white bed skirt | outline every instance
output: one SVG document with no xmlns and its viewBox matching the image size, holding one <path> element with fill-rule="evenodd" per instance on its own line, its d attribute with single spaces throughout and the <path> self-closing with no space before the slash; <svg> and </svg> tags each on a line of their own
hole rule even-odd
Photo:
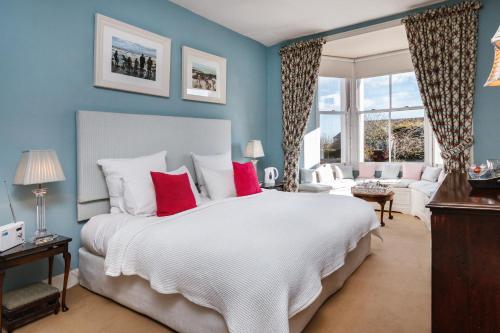
<svg viewBox="0 0 500 333">
<path fill-rule="evenodd" d="M 113 300 L 133 310 L 148 316 L 162 323 L 178 332 L 187 333 L 195 332 L 214 333 L 228 332 L 224 319 L 217 311 L 197 305 L 191 302 L 179 294 L 161 294 L 150 288 L 149 282 L 137 276 L 131 276 L 109 277 L 104 274 L 104 258 L 93 254 L 82 247 L 79 251 L 79 274 L 80 284 L 87 289 Z M 347 279 L 361 264 L 370 253 L 371 233 L 369 233 L 358 242 L 358 246 L 347 255 L 344 266 L 339 269 L 329 276 L 322 280 L 323 289 L 320 295 L 309 307 L 290 318 L 290 332 L 297 333 L 302 331 L 325 300 L 341 288 Z"/>
</svg>

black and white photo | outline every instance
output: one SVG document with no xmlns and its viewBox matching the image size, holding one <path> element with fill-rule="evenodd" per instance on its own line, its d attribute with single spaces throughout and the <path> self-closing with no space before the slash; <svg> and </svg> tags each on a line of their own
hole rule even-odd
<svg viewBox="0 0 500 333">
<path fill-rule="evenodd" d="M 167 38 L 96 13 L 95 60 L 95 86 L 100 87 L 166 97 L 169 97 L 170 65 L 170 55 L 171 41 Z"/>
<path fill-rule="evenodd" d="M 111 71 L 115 73 L 137 77 L 143 79 L 155 81 L 156 79 L 156 49 L 146 47 L 138 43 L 131 42 L 127 40 L 114 36 L 112 38 L 112 50 L 111 65 L 112 63 Z"/>
</svg>

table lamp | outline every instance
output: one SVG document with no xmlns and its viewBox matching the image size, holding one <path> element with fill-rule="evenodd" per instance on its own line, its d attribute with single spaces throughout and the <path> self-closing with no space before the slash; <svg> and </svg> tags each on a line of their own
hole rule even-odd
<svg viewBox="0 0 500 333">
<path fill-rule="evenodd" d="M 47 188 L 43 187 L 42 184 L 66 180 L 64 174 L 55 151 L 51 150 L 29 150 L 23 152 L 20 159 L 14 179 L 14 184 L 19 185 L 37 185 L 37 188 L 33 189 L 36 199 L 36 230 L 33 239 L 36 242 L 48 238 L 53 238 L 52 234 L 48 233 L 46 226 L 45 213 L 45 196 L 47 193 Z"/>
<path fill-rule="evenodd" d="M 492 45 L 493 43 L 494 49 L 494 58 L 491 72 L 485 84 L 485 86 L 500 86 L 500 26 L 498 30 L 491 40 Z"/>
<path fill-rule="evenodd" d="M 248 158 L 252 158 L 252 161 L 255 167 L 256 169 L 258 161 L 257 158 L 264 157 L 264 152 L 262 144 L 260 140 L 251 140 L 247 143 L 244 156 Z"/>
</svg>

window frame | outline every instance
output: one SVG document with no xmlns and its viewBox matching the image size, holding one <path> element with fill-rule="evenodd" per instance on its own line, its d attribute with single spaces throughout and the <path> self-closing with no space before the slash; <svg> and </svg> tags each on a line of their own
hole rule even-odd
<svg viewBox="0 0 500 333">
<path fill-rule="evenodd" d="M 321 115 L 336 115 L 341 116 L 341 162 L 325 162 L 321 161 L 321 146 L 320 149 L 320 163 L 339 164 L 350 162 L 349 140 L 350 136 L 350 126 L 349 97 L 350 93 L 349 89 L 352 80 L 347 78 L 328 76 L 318 76 L 317 87 L 316 91 L 319 91 L 319 81 L 320 77 L 341 79 L 342 81 L 340 88 L 341 104 L 341 110 L 320 111 L 320 97 L 317 93 L 316 110 L 316 128 L 321 129 L 321 123 L 320 121 Z"/>
<path fill-rule="evenodd" d="M 414 106 L 409 106 L 394 108 L 392 107 L 393 101 L 392 91 L 393 89 L 392 85 L 393 75 L 408 73 L 413 73 L 405 71 L 403 72 L 395 72 L 376 76 L 355 78 L 355 84 L 353 87 L 355 91 L 354 111 L 355 115 L 357 132 L 358 144 L 356 145 L 357 157 L 358 162 L 364 162 L 364 137 L 360 130 L 360 115 L 374 113 L 388 113 L 388 140 L 389 160 L 381 162 L 369 161 L 371 163 L 418 163 L 433 164 L 433 155 L 434 148 L 432 145 L 432 130 L 428 121 L 424 105 Z M 415 111 L 418 110 L 424 110 L 424 161 L 393 161 L 392 150 L 393 141 L 392 136 L 392 112 L 411 111 Z M 389 103 L 389 108 L 383 109 L 373 109 L 362 111 L 358 109 L 360 102 L 360 88 L 361 80 L 381 76 L 389 76 L 389 87 L 388 91 Z"/>
<path fill-rule="evenodd" d="M 424 110 L 424 162 L 413 162 L 409 161 L 404 163 L 424 163 L 427 165 L 435 165 L 440 161 L 435 159 L 436 144 L 431 126 L 424 105 L 418 106 L 407 106 L 398 108 L 380 109 L 375 109 L 363 111 L 358 111 L 359 95 L 360 90 L 359 88 L 360 80 L 370 78 L 370 76 L 365 77 L 349 78 L 335 77 L 344 81 L 341 87 L 341 110 L 320 111 L 319 102 L 319 94 L 316 94 L 315 124 L 317 129 L 321 127 L 320 118 L 322 114 L 329 114 L 344 115 L 341 126 L 341 160 L 340 164 L 352 164 L 364 162 L 364 142 L 362 142 L 359 131 L 360 127 L 359 121 L 361 113 L 372 113 L 389 112 L 389 148 L 392 152 L 392 127 L 391 123 L 392 117 L 392 112 L 405 111 Z M 392 76 L 397 74 L 408 73 L 413 71 L 403 71 L 384 74 L 389 76 L 389 94 L 390 106 L 392 106 Z M 390 152 L 389 157 L 389 161 L 383 162 L 369 162 L 380 165 L 384 163 L 392 163 L 392 155 Z M 319 92 L 319 77 L 332 77 L 334 76 L 319 76 L 315 91 Z M 393 163 L 403 163 L 402 161 Z"/>
</svg>

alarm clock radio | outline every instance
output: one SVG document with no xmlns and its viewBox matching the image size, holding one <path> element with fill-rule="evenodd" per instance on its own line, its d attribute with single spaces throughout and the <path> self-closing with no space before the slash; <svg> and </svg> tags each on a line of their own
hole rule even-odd
<svg viewBox="0 0 500 333">
<path fill-rule="evenodd" d="M 6 225 L 0 226 L 0 251 L 2 252 L 21 244 L 25 242 L 25 226 L 23 221 L 18 222 L 10 223 Z"/>
</svg>

